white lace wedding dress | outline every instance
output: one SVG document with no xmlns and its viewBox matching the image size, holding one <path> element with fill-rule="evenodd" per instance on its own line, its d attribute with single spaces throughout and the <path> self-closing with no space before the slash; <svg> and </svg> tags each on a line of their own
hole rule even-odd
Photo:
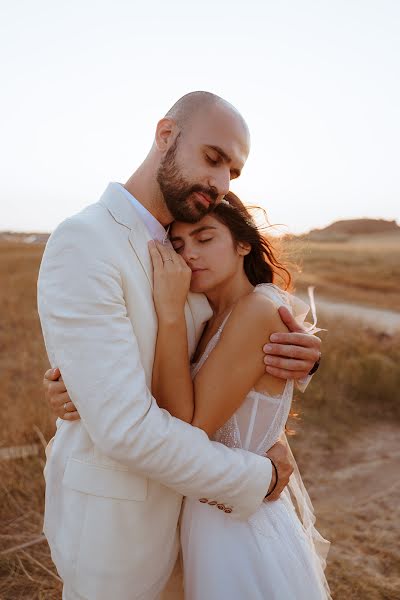
<svg viewBox="0 0 400 600">
<path fill-rule="evenodd" d="M 330 598 L 328 586 L 323 572 L 329 543 L 320 536 L 314 526 L 315 518 L 310 500 L 296 468 L 289 485 L 277 501 L 264 502 L 259 510 L 247 521 L 236 521 L 222 511 L 193 499 L 186 499 L 181 519 L 181 538 L 184 578 L 185 600 L 320 600 Z M 283 435 L 291 404 L 294 384 L 292 380 L 288 380 L 281 396 L 272 396 L 253 390 L 249 392 L 241 406 L 224 426 L 214 434 L 214 439 L 230 447 L 238 447 L 263 455 Z M 286 305 L 299 322 L 303 321 L 309 309 L 308 305 L 272 284 L 261 284 L 253 290 L 270 298 L 277 306 Z M 192 365 L 192 374 L 194 378 L 218 342 L 227 318 L 208 345 L 198 363 Z M 311 296 L 314 323 L 309 332 L 316 333 L 315 307 Z"/>
</svg>

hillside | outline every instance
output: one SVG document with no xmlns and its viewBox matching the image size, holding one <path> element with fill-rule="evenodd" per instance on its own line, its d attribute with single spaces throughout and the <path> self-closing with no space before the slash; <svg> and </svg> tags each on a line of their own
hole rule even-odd
<svg viewBox="0 0 400 600">
<path fill-rule="evenodd" d="M 353 236 L 379 234 L 400 234 L 400 227 L 395 220 L 390 221 L 381 219 L 353 219 L 349 220 L 343 220 L 337 221 L 321 229 L 313 229 L 308 233 L 299 237 L 310 239 L 316 239 L 320 240 L 341 237 L 346 238 L 349 236 Z"/>
<path fill-rule="evenodd" d="M 377 308 L 400 311 L 400 227 L 393 221 L 360 219 L 352 221 L 339 221 L 322 230 L 313 230 L 308 235 L 286 238 L 284 243 L 289 257 L 298 267 L 294 271 L 295 284 L 298 291 L 304 291 L 310 285 L 315 285 L 317 296 L 329 299 Z"/>
</svg>

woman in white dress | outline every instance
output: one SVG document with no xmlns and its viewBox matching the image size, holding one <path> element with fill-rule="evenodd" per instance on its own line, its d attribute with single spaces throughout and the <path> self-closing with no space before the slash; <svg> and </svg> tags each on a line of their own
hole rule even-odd
<svg viewBox="0 0 400 600">
<path fill-rule="evenodd" d="M 263 237 L 245 207 L 234 194 L 230 193 L 213 211 L 195 224 L 174 222 L 170 231 L 171 244 L 149 243 L 154 267 L 154 299 L 158 317 L 158 335 L 153 373 L 152 392 L 159 405 L 175 416 L 203 429 L 213 439 L 231 447 L 238 447 L 263 455 L 284 435 L 293 395 L 294 380 L 284 381 L 266 373 L 262 346 L 271 333 L 286 330 L 276 310 L 284 304 L 299 322 L 303 322 L 309 310 L 307 305 L 275 284 L 277 278 L 285 288 L 290 284 L 290 274 L 277 258 L 268 240 Z M 315 519 L 310 501 L 296 466 L 288 486 L 280 496 L 272 491 L 259 510 L 247 521 L 236 521 L 230 514 L 235 508 L 220 504 L 212 499 L 185 499 L 181 520 L 181 538 L 185 600 L 325 600 L 331 597 L 324 573 L 329 543 L 320 536 L 314 526 Z M 189 364 L 184 306 L 189 289 L 206 294 L 214 313 L 206 326 L 191 364 Z M 309 329 L 310 334 L 317 332 L 315 310 L 311 296 L 314 323 Z M 59 404 L 65 403 L 67 393 L 64 387 Z M 273 472 L 274 483 L 279 473 Z"/>
<path fill-rule="evenodd" d="M 310 307 L 273 283 L 277 278 L 290 283 L 290 275 L 275 256 L 273 249 L 257 228 L 248 211 L 234 194 L 230 193 L 211 213 L 195 224 L 176 222 L 171 226 L 170 237 L 174 249 L 151 242 L 150 249 L 154 267 L 154 295 L 159 324 L 152 391 L 159 405 L 175 416 L 203 429 L 213 439 L 232 447 L 238 447 L 263 455 L 284 433 L 293 395 L 293 380 L 282 381 L 264 372 L 262 345 L 270 333 L 285 330 L 276 309 L 285 304 L 299 321 L 303 321 Z M 181 535 L 185 600 L 318 600 L 331 598 L 323 570 L 329 544 L 315 530 L 312 506 L 296 467 L 288 486 L 278 499 L 272 494 L 246 523 L 231 518 L 232 507 L 217 504 L 213 499 L 186 499 L 181 518 Z M 214 313 L 204 331 L 191 365 L 188 360 L 184 306 L 189 286 L 192 291 L 206 293 Z M 310 334 L 318 331 L 312 302 L 314 324 L 309 330 Z"/>
</svg>

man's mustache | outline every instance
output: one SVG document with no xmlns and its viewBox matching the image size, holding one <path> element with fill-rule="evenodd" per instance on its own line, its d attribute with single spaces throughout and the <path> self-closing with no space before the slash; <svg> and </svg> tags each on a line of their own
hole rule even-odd
<svg viewBox="0 0 400 600">
<path fill-rule="evenodd" d="M 212 202 L 212 207 L 216 202 L 218 198 L 218 193 L 216 189 L 214 188 L 208 188 L 203 186 L 199 184 L 198 184 L 196 185 L 195 185 L 190 188 L 189 195 L 193 193 L 200 193 L 204 194 L 209 197 Z"/>
</svg>

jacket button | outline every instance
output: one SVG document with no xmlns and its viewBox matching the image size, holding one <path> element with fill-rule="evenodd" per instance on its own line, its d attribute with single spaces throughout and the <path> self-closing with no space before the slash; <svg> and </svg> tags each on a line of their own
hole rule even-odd
<svg viewBox="0 0 400 600">
<path fill-rule="evenodd" d="M 225 508 L 224 511 L 226 513 L 232 513 L 232 509 L 230 508 Z"/>
<path fill-rule="evenodd" d="M 216 500 L 212 500 L 208 502 L 209 505 L 214 506 L 218 504 L 218 502 Z"/>
<path fill-rule="evenodd" d="M 200 501 L 199 502 L 203 503 L 207 503 L 208 501 L 208 499 L 206 498 L 202 498 L 198 500 Z"/>
<path fill-rule="evenodd" d="M 219 504 L 217 505 L 218 509 L 223 510 L 225 509 L 225 505 L 223 504 Z"/>
</svg>

